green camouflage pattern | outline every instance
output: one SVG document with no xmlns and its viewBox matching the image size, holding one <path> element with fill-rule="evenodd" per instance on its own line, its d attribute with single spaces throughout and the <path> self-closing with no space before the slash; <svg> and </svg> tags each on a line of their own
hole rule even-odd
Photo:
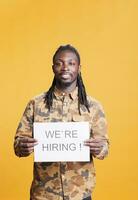
<svg viewBox="0 0 138 200">
<path fill-rule="evenodd" d="M 71 93 L 67 95 L 59 92 L 56 88 L 54 94 L 53 105 L 50 111 L 47 108 L 44 102 L 45 93 L 35 97 L 29 102 L 25 110 L 18 127 L 16 132 L 14 146 L 15 152 L 17 156 L 20 156 L 18 149 L 18 138 L 26 136 L 33 137 L 33 122 L 71 122 L 88 121 L 90 125 L 90 130 L 91 137 L 102 137 L 106 141 L 102 151 L 101 151 L 100 155 L 96 156 L 99 159 L 103 159 L 108 153 L 108 145 L 107 124 L 102 106 L 98 101 L 91 97 L 87 96 L 89 102 L 90 108 L 90 114 L 82 104 L 80 109 L 81 113 L 79 113 L 78 106 L 78 90 L 76 86 L 76 89 Z M 91 154 L 91 162 L 38 162 L 34 163 L 34 176 L 30 192 L 30 199 L 33 200 L 80 200 L 89 196 L 90 196 L 95 186 L 95 170 L 93 162 L 93 157 Z"/>
</svg>

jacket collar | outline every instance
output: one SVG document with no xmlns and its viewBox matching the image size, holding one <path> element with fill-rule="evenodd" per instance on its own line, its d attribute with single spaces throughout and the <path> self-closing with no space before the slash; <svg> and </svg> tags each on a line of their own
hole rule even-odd
<svg viewBox="0 0 138 200">
<path fill-rule="evenodd" d="M 75 100 L 78 96 L 78 88 L 76 85 L 76 88 L 72 91 L 68 93 L 66 93 L 60 90 L 55 87 L 54 92 L 54 94 L 57 99 L 61 98 L 65 96 L 69 96 L 72 100 Z"/>
</svg>

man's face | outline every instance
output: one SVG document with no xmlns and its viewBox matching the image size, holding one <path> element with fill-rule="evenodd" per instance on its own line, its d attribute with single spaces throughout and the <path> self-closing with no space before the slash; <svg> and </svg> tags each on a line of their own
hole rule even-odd
<svg viewBox="0 0 138 200">
<path fill-rule="evenodd" d="M 56 80 L 60 82 L 61 84 L 66 85 L 71 85 L 75 81 L 77 80 L 77 76 L 80 69 L 80 66 L 78 62 L 78 59 L 75 53 L 65 50 L 67 51 L 62 51 L 59 53 L 57 55 L 53 64 L 53 71 L 55 75 Z"/>
</svg>

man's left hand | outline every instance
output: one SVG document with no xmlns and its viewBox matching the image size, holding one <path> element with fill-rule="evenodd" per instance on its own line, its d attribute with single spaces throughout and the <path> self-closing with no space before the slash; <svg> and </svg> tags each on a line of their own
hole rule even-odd
<svg viewBox="0 0 138 200">
<path fill-rule="evenodd" d="M 102 138 L 92 138 L 87 140 L 84 142 L 84 146 L 85 145 L 90 147 L 90 152 L 94 155 L 92 156 L 96 156 L 99 155 L 106 143 L 106 140 Z"/>
</svg>

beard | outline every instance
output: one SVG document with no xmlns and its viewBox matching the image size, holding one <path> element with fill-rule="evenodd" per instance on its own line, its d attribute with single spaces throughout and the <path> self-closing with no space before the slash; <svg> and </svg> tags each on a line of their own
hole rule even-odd
<svg viewBox="0 0 138 200">
<path fill-rule="evenodd" d="M 57 85 L 61 88 L 65 88 L 70 86 L 75 82 L 77 82 L 77 78 L 73 80 L 60 79 L 56 79 L 56 85 Z"/>
</svg>

